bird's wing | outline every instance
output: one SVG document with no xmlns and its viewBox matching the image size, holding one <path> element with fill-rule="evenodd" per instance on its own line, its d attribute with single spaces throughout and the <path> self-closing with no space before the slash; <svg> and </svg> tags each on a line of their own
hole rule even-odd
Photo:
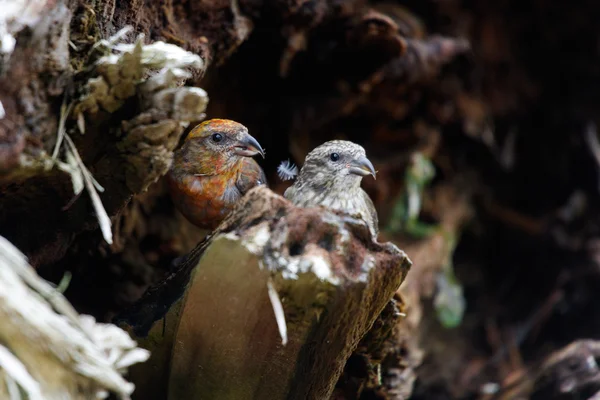
<svg viewBox="0 0 600 400">
<path fill-rule="evenodd" d="M 364 198 L 365 205 L 366 205 L 370 214 L 375 232 L 377 234 L 379 233 L 378 218 L 377 212 L 373 202 L 368 194 L 363 190 L 361 190 L 363 198 Z"/>
<path fill-rule="evenodd" d="M 245 158 L 241 161 L 244 163 L 240 169 L 240 173 L 236 182 L 236 186 L 239 191 L 243 195 L 251 189 L 256 186 L 264 184 L 264 185 L 268 186 L 267 180 L 263 170 L 253 159 L 249 158 Z"/>
</svg>

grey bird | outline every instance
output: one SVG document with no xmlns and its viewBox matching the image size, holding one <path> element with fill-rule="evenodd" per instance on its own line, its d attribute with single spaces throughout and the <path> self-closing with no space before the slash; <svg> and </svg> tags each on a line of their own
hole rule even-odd
<svg viewBox="0 0 600 400">
<path fill-rule="evenodd" d="M 360 186 L 363 177 L 370 175 L 376 178 L 376 172 L 363 147 L 350 141 L 334 140 L 325 143 L 317 147 L 308 154 L 294 184 L 285 191 L 284 196 L 297 206 L 306 207 L 319 206 L 342 211 L 348 214 L 362 218 L 367 224 L 374 239 L 378 236 L 378 218 L 376 210 L 372 201 L 368 195 Z M 291 167 L 289 162 L 283 162 L 279 170 L 282 179 L 290 179 L 289 174 L 295 174 L 295 167 Z"/>
</svg>

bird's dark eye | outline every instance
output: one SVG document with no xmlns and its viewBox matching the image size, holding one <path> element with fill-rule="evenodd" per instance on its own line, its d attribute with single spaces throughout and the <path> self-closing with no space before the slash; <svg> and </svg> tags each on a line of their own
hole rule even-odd
<svg viewBox="0 0 600 400">
<path fill-rule="evenodd" d="M 222 141 L 223 137 L 221 134 L 217 133 L 216 133 L 211 136 L 211 137 L 214 142 L 218 142 L 217 143 Z"/>
<path fill-rule="evenodd" d="M 334 162 L 339 160 L 340 159 L 340 155 L 339 154 L 334 152 L 335 153 L 331 153 L 330 156 L 331 161 L 335 161 Z"/>
</svg>

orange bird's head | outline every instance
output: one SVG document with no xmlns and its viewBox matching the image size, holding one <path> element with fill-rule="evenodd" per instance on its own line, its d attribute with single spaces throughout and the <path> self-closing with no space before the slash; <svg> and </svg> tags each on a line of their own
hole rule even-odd
<svg viewBox="0 0 600 400">
<path fill-rule="evenodd" d="M 223 119 L 211 119 L 196 126 L 188 135 L 180 151 L 181 158 L 178 162 L 182 163 L 181 167 L 190 167 L 200 173 L 219 173 L 235 167 L 242 158 L 260 154 L 264 159 L 265 153 L 258 141 L 248 133 L 248 129 L 243 125 L 235 121 Z"/>
</svg>

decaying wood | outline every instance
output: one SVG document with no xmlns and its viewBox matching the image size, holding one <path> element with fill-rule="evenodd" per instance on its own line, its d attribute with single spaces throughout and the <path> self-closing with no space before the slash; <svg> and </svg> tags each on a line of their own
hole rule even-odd
<svg viewBox="0 0 600 400">
<path fill-rule="evenodd" d="M 85 52 L 73 55 L 68 52 L 70 11 L 60 2 L 57 6 L 43 5 L 49 12 L 44 16 L 44 9 L 37 10 L 40 22 L 35 26 L 33 37 L 27 39 L 29 46 L 18 46 L 4 65 L 6 71 L 0 78 L 0 100 L 6 111 L 0 121 L 0 136 L 3 140 L 2 152 L 13 152 L 0 158 L 0 225 L 5 227 L 3 234 L 25 252 L 34 266 L 60 260 L 77 235 L 100 226 L 106 241 L 111 244 L 110 218 L 117 214 L 130 200 L 133 194 L 143 192 L 165 174 L 172 162 L 172 153 L 186 127 L 193 121 L 203 120 L 208 98 L 206 92 L 198 87 L 182 87 L 183 81 L 206 66 L 201 57 L 173 45 L 162 42 L 144 43 L 144 36 L 133 37 L 133 43 L 123 43 L 125 34 L 133 29 L 126 27 L 114 36 L 97 42 Z M 40 84 L 58 86 L 51 95 L 40 89 L 30 90 Z M 77 181 L 85 181 L 92 202 L 80 195 L 83 188 Z M 33 64 L 24 59 L 28 50 L 36 54 Z M 75 72 L 68 65 L 76 60 L 84 64 Z M 63 105 L 54 109 L 37 105 L 52 102 Z M 14 143 L 30 142 L 30 146 L 18 146 Z M 47 49 L 46 41 L 56 43 Z M 22 84 L 16 86 L 13 81 L 20 79 Z M 34 40 L 39 37 L 49 37 L 42 41 Z M 102 200 L 94 188 L 103 193 Z M 45 207 L 37 207 L 41 200 Z"/>
<path fill-rule="evenodd" d="M 23 254 L 4 238 L 0 236 L 0 341 L 0 398 L 41 400 L 46 399 L 91 399 L 110 392 L 124 399 L 129 398 L 135 387 L 121 376 L 130 365 L 144 361 L 150 356 L 146 350 L 137 348 L 136 344 L 124 331 L 113 325 L 96 323 L 92 317 L 79 315 L 59 292 L 39 277 L 27 262 Z"/>
<path fill-rule="evenodd" d="M 202 244 L 181 263 L 179 273 L 193 270 L 178 312 L 180 319 L 175 330 L 170 365 L 162 365 L 170 372 L 168 390 L 171 399 L 191 397 L 229 399 L 245 398 L 268 399 L 324 399 L 329 397 L 349 356 L 403 281 L 411 264 L 405 253 L 390 243 L 373 243 L 366 226 L 362 221 L 319 208 L 305 209 L 295 207 L 282 197 L 263 187 L 252 190 L 208 241 Z M 276 319 L 278 303 L 274 297 L 279 297 L 286 320 Z M 269 285 L 275 288 L 277 296 L 269 295 Z M 160 299 L 160 296 L 146 296 L 146 301 Z M 135 318 L 130 315 L 128 321 L 135 325 Z M 151 385 L 157 382 L 138 382 L 142 385 Z"/>
<path fill-rule="evenodd" d="M 554 352 L 546 358 L 537 369 L 530 372 L 535 378 L 533 387 L 530 396 L 531 400 L 539 400 L 551 398 L 564 399 L 584 398 L 589 399 L 600 397 L 600 368 L 598 364 L 600 357 L 600 342 L 596 340 L 578 340 Z"/>
<path fill-rule="evenodd" d="M 566 400 L 575 399 L 595 400 L 600 398 L 600 369 L 598 362 L 600 355 L 600 341 L 589 339 L 581 339 L 573 342 L 549 354 L 539 362 L 535 363 L 529 368 L 514 372 L 512 377 L 501 385 L 497 385 L 496 393 L 491 393 L 487 398 L 495 400 L 528 399 L 536 400 L 553 399 L 562 399 Z"/>
</svg>

